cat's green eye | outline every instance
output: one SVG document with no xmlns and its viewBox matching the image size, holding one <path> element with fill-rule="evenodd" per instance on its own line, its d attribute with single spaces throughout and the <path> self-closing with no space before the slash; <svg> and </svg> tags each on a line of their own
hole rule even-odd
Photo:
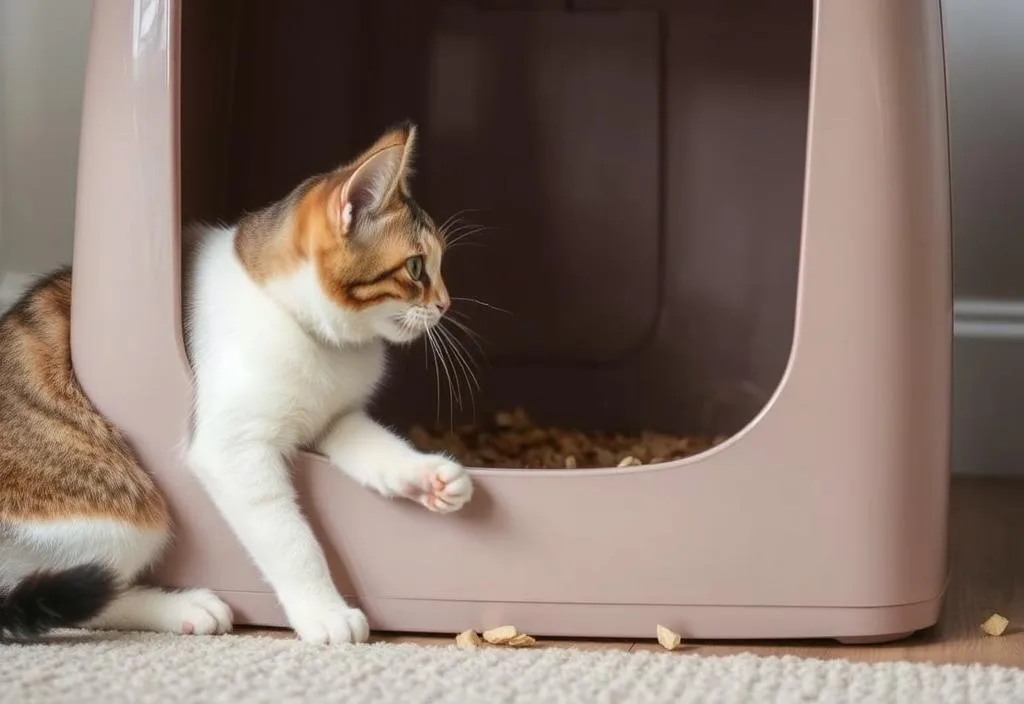
<svg viewBox="0 0 1024 704">
<path fill-rule="evenodd" d="M 406 263 L 406 269 L 411 278 L 415 281 L 419 281 L 423 273 L 424 264 L 422 256 L 413 256 L 408 259 Z"/>
</svg>

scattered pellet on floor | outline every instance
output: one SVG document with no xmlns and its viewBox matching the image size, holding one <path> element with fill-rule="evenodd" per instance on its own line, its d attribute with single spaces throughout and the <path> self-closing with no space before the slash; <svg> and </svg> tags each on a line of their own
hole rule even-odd
<svg viewBox="0 0 1024 704">
<path fill-rule="evenodd" d="M 482 635 L 484 641 L 494 645 L 503 645 L 507 644 L 519 634 L 516 628 L 510 625 L 506 625 L 484 631 Z"/>
<path fill-rule="evenodd" d="M 1008 619 L 998 613 L 994 613 L 981 624 L 982 631 L 991 636 L 1001 636 L 1005 631 L 1009 623 Z"/>
<path fill-rule="evenodd" d="M 658 624 L 656 630 L 657 639 L 660 645 L 668 650 L 675 650 L 681 643 L 681 636 L 668 628 Z"/>
<path fill-rule="evenodd" d="M 455 641 L 457 646 L 464 649 L 472 649 L 479 648 L 483 643 L 478 634 L 473 630 L 468 630 L 457 635 Z"/>
<path fill-rule="evenodd" d="M 535 645 L 536 641 L 533 637 L 527 634 L 521 633 L 508 640 L 507 645 L 513 647 L 530 647 Z"/>
<path fill-rule="evenodd" d="M 698 454 L 724 441 L 727 437 L 683 436 L 647 430 L 636 433 L 614 432 L 594 432 L 538 425 L 523 408 L 496 412 L 490 423 L 461 425 L 453 428 L 414 426 L 409 431 L 409 439 L 423 452 L 448 453 L 467 466 L 519 469 L 576 469 L 621 467 L 626 468 L 662 463 Z"/>
</svg>

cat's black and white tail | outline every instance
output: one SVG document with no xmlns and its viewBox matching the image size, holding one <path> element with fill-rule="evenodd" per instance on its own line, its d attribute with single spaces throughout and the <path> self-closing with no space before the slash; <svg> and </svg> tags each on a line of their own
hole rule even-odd
<svg viewBox="0 0 1024 704">
<path fill-rule="evenodd" d="M 96 616 L 116 598 L 120 591 L 116 574 L 109 568 L 100 564 L 86 564 L 61 571 L 53 572 L 40 571 L 25 578 L 13 587 L 0 593 L 0 637 L 36 638 L 55 628 L 72 628 L 83 624 Z"/>
</svg>

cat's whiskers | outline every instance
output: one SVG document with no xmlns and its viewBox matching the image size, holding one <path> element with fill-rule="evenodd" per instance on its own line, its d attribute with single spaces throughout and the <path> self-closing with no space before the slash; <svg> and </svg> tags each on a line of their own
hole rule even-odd
<svg viewBox="0 0 1024 704">
<path fill-rule="evenodd" d="M 477 362 L 457 337 L 449 330 L 443 327 L 443 323 L 437 326 L 443 337 L 447 339 L 451 349 L 460 365 L 466 382 L 474 420 L 476 416 L 476 410 L 474 388 L 478 393 L 481 388 L 475 369 Z"/>
<path fill-rule="evenodd" d="M 461 213 L 475 211 L 463 210 L 449 218 L 439 229 L 439 234 L 444 244 L 446 250 L 451 249 L 460 244 L 470 246 L 482 246 L 478 243 L 464 242 L 468 238 L 481 233 L 495 230 L 490 226 L 483 226 L 467 221 L 460 217 Z"/>
<path fill-rule="evenodd" d="M 439 324 L 434 329 L 440 348 L 452 367 L 452 375 L 455 380 L 455 391 L 460 411 L 465 407 L 465 394 L 463 390 L 463 379 L 466 383 L 465 390 L 468 394 L 473 407 L 474 417 L 476 412 L 476 400 L 473 395 L 472 381 L 466 375 L 465 367 L 466 363 L 460 352 L 451 342 L 451 334 Z"/>
<path fill-rule="evenodd" d="M 437 342 L 439 352 L 446 368 L 450 370 L 449 385 L 450 408 L 449 419 L 450 425 L 454 425 L 453 419 L 455 411 L 463 409 L 463 394 L 460 371 L 451 355 L 448 345 L 439 328 L 434 327 L 432 331 Z"/>
<path fill-rule="evenodd" d="M 437 327 L 442 337 L 446 339 L 455 357 L 460 363 L 466 374 L 466 381 L 480 390 L 480 386 L 476 377 L 474 370 L 480 365 L 477 361 L 467 349 L 462 341 L 456 336 L 454 332 L 444 326 L 445 321 L 441 320 Z"/>
<path fill-rule="evenodd" d="M 459 246 L 472 246 L 470 245 L 483 246 L 478 243 L 468 242 L 463 242 L 468 238 L 481 233 L 493 231 L 494 227 L 482 226 L 460 230 L 456 233 L 451 233 L 455 236 L 450 240 L 446 240 L 445 247 L 449 250 Z"/>
<path fill-rule="evenodd" d="M 511 312 L 502 308 L 475 298 L 467 297 L 452 297 L 452 302 L 462 302 L 475 304 L 495 311 L 507 314 L 511 314 Z"/>
<path fill-rule="evenodd" d="M 435 359 L 435 381 L 439 388 L 440 379 L 436 371 L 439 366 L 445 374 L 449 388 L 449 402 L 452 416 L 456 408 L 463 410 L 466 406 L 466 394 L 468 393 L 473 416 L 476 416 L 475 392 L 482 389 L 475 369 L 479 367 L 479 363 L 458 337 L 444 325 L 445 321 L 441 319 L 433 325 L 428 325 L 423 329 Z M 463 324 L 453 320 L 452 322 L 474 336 L 475 332 Z M 440 389 L 437 388 L 437 414 L 440 415 Z M 479 343 L 473 341 L 479 348 Z"/>
<path fill-rule="evenodd" d="M 446 224 L 439 229 L 439 235 L 442 241 L 446 241 L 451 236 L 453 232 L 460 230 L 470 224 L 460 218 L 455 219 L 451 219 L 445 223 Z"/>
<path fill-rule="evenodd" d="M 444 234 L 449 232 L 453 229 L 467 224 L 468 221 L 462 217 L 465 214 L 482 212 L 482 209 L 476 208 L 468 208 L 457 211 L 450 216 L 438 227 L 438 232 L 441 233 L 443 239 Z"/>
<path fill-rule="evenodd" d="M 443 233 L 448 228 L 461 221 L 461 216 L 466 213 L 477 212 L 481 212 L 481 209 L 466 208 L 455 212 L 451 215 L 439 226 L 438 230 Z"/>
<path fill-rule="evenodd" d="M 453 397 L 454 387 L 452 375 L 438 339 L 435 335 L 433 329 L 426 329 L 426 335 L 431 344 L 431 347 L 434 353 L 435 365 L 439 363 L 448 381 L 449 399 L 449 408 L 450 424 L 453 424 L 455 400 Z"/>
<path fill-rule="evenodd" d="M 468 320 L 467 316 L 459 311 L 451 310 L 445 320 L 451 323 L 460 329 L 470 340 L 479 351 L 482 356 L 486 357 L 486 353 L 482 346 L 482 336 L 474 330 L 465 322 L 459 320 L 456 316 L 462 317 Z"/>
<path fill-rule="evenodd" d="M 450 366 L 454 383 L 454 394 L 459 410 L 463 410 L 463 395 L 462 378 L 460 377 L 461 367 L 461 362 L 453 354 L 452 348 L 443 328 L 439 325 L 431 329 L 436 333 L 440 349 Z"/>
<path fill-rule="evenodd" d="M 429 348 L 429 359 L 434 361 L 436 406 L 435 411 L 435 422 L 440 422 L 440 386 L 441 384 L 439 366 L 437 359 L 436 344 L 431 333 L 427 330 L 425 336 L 425 353 Z"/>
<path fill-rule="evenodd" d="M 426 365 L 429 369 L 431 359 L 434 363 L 436 416 L 440 420 L 441 392 L 441 378 L 442 372 L 447 383 L 449 400 L 449 422 L 454 424 L 455 409 L 462 410 L 466 407 L 466 393 L 468 393 L 474 419 L 476 414 L 475 391 L 482 390 L 476 370 L 480 368 L 478 361 L 453 329 L 446 327 L 444 323 L 449 322 L 468 337 L 475 347 L 485 356 L 481 341 L 482 337 L 466 323 L 455 318 L 463 313 L 451 310 L 448 318 L 437 318 L 433 310 L 423 306 L 417 306 L 409 309 L 394 319 L 404 333 L 425 337 L 424 352 Z"/>
</svg>

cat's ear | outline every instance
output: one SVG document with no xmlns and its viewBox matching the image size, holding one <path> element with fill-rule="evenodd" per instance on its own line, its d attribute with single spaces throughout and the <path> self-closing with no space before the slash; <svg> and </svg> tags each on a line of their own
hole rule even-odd
<svg viewBox="0 0 1024 704">
<path fill-rule="evenodd" d="M 343 234 L 348 234 L 359 219 L 380 211 L 400 192 L 408 193 L 408 182 L 416 139 L 416 127 L 411 123 L 407 123 L 383 135 L 366 153 L 354 162 L 354 168 L 331 200 L 332 217 Z"/>
</svg>

